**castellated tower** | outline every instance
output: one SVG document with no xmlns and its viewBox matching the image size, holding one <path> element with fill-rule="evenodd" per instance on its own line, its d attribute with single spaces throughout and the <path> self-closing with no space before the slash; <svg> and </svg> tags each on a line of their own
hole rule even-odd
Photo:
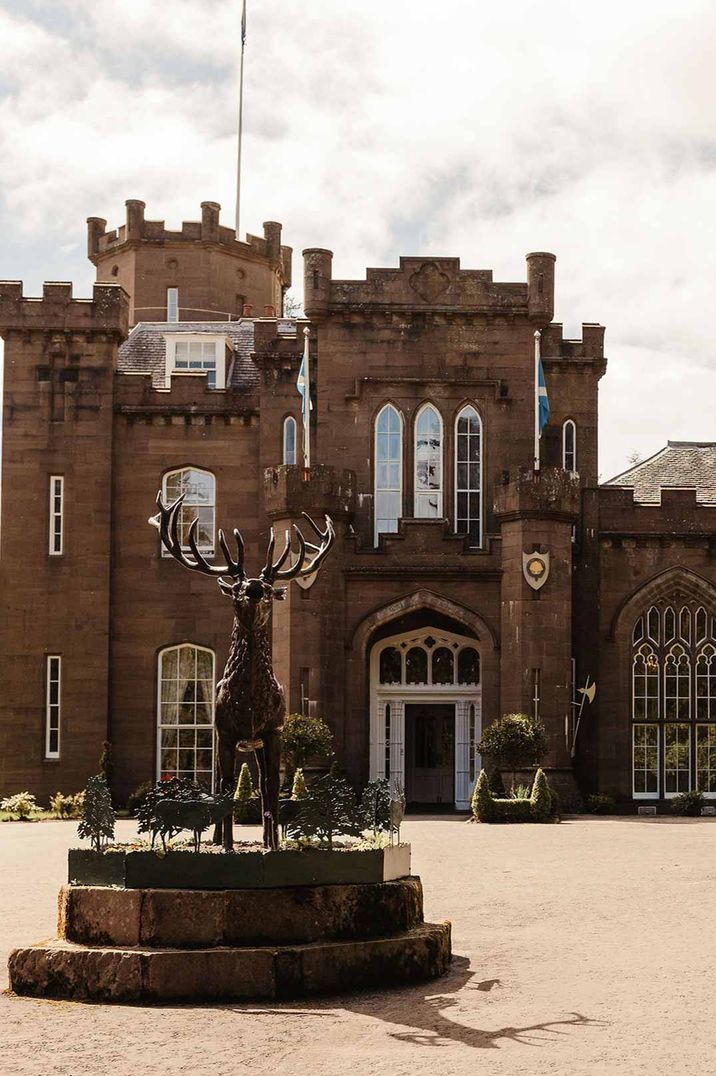
<svg viewBox="0 0 716 1076">
<path fill-rule="evenodd" d="M 97 282 L 119 283 L 130 297 L 130 326 L 140 322 L 190 321 L 194 322 L 234 320 L 246 315 L 282 314 L 284 292 L 291 286 L 291 248 L 281 245 L 281 223 L 265 222 L 263 237 L 249 235 L 241 242 L 234 230 L 219 224 L 220 204 L 208 201 L 201 203 L 201 222 L 184 222 L 180 231 L 167 231 L 164 221 L 145 220 L 145 202 L 130 199 L 126 203 L 126 224 L 108 233 L 106 219 L 88 217 L 88 257 L 97 268 Z"/>
</svg>

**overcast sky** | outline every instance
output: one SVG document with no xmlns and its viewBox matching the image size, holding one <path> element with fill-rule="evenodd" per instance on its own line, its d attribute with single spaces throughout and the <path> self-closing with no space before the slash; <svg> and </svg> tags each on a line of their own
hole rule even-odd
<svg viewBox="0 0 716 1076">
<path fill-rule="evenodd" d="M 570 0 L 515 0 L 503 5 L 467 0 L 248 0 L 242 229 L 260 233 L 263 219 L 279 219 L 295 252 L 294 275 L 300 282 L 303 246 L 333 248 L 335 276 L 363 276 L 366 265 L 395 265 L 400 254 L 457 255 L 465 268 L 493 268 L 496 280 L 525 280 L 524 254 L 545 249 L 557 254 L 556 313 L 570 336 L 579 336 L 581 321 L 604 322 L 609 368 L 601 388 L 600 472 L 606 479 L 625 467 L 631 451 L 647 456 L 670 439 L 716 440 L 716 325 L 716 3 L 712 0 L 605 0 L 592 6 Z M 24 278 L 26 294 L 37 294 L 43 279 L 73 279 L 78 294 L 89 294 L 93 269 L 85 259 L 85 217 L 105 216 L 112 227 L 122 222 L 126 197 L 143 198 L 149 219 L 196 219 L 205 198 L 222 202 L 224 224 L 233 224 L 240 0 L 0 0 L 0 278 Z"/>
</svg>

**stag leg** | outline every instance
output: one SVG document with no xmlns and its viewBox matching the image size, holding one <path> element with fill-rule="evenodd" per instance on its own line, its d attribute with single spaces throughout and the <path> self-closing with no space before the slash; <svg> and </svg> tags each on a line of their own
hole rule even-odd
<svg viewBox="0 0 716 1076">
<path fill-rule="evenodd" d="M 233 793 L 235 785 L 235 762 L 236 748 L 235 743 L 219 738 L 219 768 L 221 777 L 220 790 L 224 795 Z M 223 819 L 223 848 L 225 852 L 233 852 L 233 811 L 229 811 Z"/>
<path fill-rule="evenodd" d="M 279 824 L 280 754 L 281 741 L 280 734 L 273 732 L 266 732 L 263 737 L 264 747 L 257 754 L 261 776 L 262 809 L 264 829 L 264 847 L 274 850 L 278 847 L 279 837 Z"/>
</svg>

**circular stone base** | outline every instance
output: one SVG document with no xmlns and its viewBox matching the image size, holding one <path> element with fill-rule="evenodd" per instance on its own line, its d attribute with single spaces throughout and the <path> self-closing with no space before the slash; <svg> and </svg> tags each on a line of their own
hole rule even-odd
<svg viewBox="0 0 716 1076">
<path fill-rule="evenodd" d="M 189 1000 L 290 999 L 308 995 L 354 991 L 363 988 L 393 986 L 427 980 L 446 973 L 451 958 L 450 923 L 420 925 L 391 937 L 291 946 L 244 948 L 171 949 L 90 947 L 62 940 L 15 950 L 9 958 L 10 989 L 24 995 L 118 1002 Z"/>
</svg>

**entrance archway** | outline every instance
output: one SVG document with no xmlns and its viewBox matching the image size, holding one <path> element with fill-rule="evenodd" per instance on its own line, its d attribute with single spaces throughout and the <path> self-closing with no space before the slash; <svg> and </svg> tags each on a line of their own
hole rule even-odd
<svg viewBox="0 0 716 1076">
<path fill-rule="evenodd" d="M 370 655 L 370 779 L 384 778 L 405 789 L 407 802 L 425 807 L 443 805 L 466 811 L 480 763 L 477 747 L 481 734 L 481 657 L 479 641 L 472 637 L 429 626 L 380 639 L 373 645 Z"/>
</svg>

